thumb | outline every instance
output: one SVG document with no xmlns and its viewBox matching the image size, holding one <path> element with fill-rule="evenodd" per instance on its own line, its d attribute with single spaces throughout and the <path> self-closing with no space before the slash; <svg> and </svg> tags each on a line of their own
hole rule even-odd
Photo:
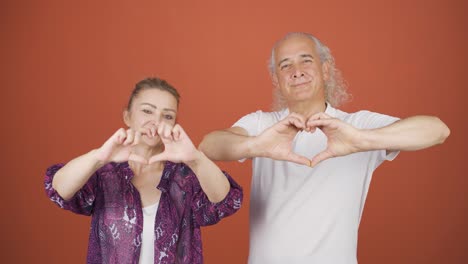
<svg viewBox="0 0 468 264">
<path fill-rule="evenodd" d="M 288 158 L 287 160 L 291 162 L 308 166 L 310 165 L 310 161 L 306 157 L 296 154 L 291 154 Z"/>
<path fill-rule="evenodd" d="M 310 162 L 310 167 L 314 167 L 315 166 L 322 161 L 323 161 L 334 156 L 327 151 L 322 151 L 313 157 Z"/>
</svg>

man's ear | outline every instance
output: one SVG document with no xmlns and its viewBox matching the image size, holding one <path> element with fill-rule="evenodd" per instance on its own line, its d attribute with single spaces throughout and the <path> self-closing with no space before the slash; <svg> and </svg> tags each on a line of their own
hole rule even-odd
<svg viewBox="0 0 468 264">
<path fill-rule="evenodd" d="M 330 65 L 328 61 L 327 61 L 323 63 L 322 64 L 322 69 L 323 79 L 326 81 L 328 81 L 330 77 Z"/>
<path fill-rule="evenodd" d="M 126 108 L 123 112 L 123 117 L 124 123 L 128 126 L 126 127 L 130 127 L 130 114 L 128 110 Z"/>
<path fill-rule="evenodd" d="M 276 88 L 278 88 L 278 79 L 276 73 L 270 73 L 270 77 L 272 81 L 273 86 Z"/>
</svg>

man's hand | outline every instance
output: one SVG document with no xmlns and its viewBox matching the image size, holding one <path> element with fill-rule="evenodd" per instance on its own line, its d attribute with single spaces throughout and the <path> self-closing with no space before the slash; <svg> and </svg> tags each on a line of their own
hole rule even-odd
<svg viewBox="0 0 468 264">
<path fill-rule="evenodd" d="M 305 130 L 309 132 L 314 132 L 317 127 L 327 136 L 327 148 L 312 158 L 310 166 L 313 167 L 323 160 L 334 157 L 342 156 L 357 152 L 362 151 L 359 146 L 362 139 L 362 131 L 336 118 L 333 118 L 324 113 L 317 113 L 308 119 L 305 125 L 306 129 Z"/>
<path fill-rule="evenodd" d="M 301 115 L 294 113 L 290 113 L 287 117 L 266 130 L 256 137 L 252 147 L 254 149 L 258 152 L 258 156 L 265 157 L 277 160 L 282 160 L 289 161 L 309 166 L 311 161 L 305 157 L 294 153 L 292 149 L 292 142 L 297 133 L 305 128 L 305 120 Z"/>
</svg>

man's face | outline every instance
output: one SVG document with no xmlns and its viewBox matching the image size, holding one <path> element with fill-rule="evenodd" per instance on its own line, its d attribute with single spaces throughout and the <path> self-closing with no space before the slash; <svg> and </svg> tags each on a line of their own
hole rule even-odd
<svg viewBox="0 0 468 264">
<path fill-rule="evenodd" d="M 272 75 L 273 84 L 279 89 L 289 105 L 302 102 L 310 101 L 323 102 L 325 99 L 324 78 L 328 78 L 328 67 L 327 63 L 322 64 L 315 48 L 315 43 L 310 39 L 304 36 L 291 36 L 278 44 L 275 50 L 275 71 Z"/>
</svg>

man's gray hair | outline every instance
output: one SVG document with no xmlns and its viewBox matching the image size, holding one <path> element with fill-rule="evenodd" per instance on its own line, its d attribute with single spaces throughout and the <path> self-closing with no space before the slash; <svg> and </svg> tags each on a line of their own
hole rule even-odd
<svg viewBox="0 0 468 264">
<path fill-rule="evenodd" d="M 275 50 L 279 43 L 293 36 L 304 36 L 314 41 L 316 50 L 319 55 L 321 63 L 328 62 L 329 70 L 329 78 L 325 82 L 325 98 L 328 103 L 335 107 L 337 107 L 349 99 L 351 97 L 347 92 L 347 85 L 342 76 L 341 72 L 336 67 L 334 58 L 331 54 L 330 49 L 317 38 L 311 34 L 299 32 L 291 32 L 286 35 L 275 43 L 271 51 L 271 55 L 268 66 L 270 74 L 275 74 L 276 67 L 275 58 Z M 278 88 L 274 88 L 274 99 L 273 110 L 279 110 L 287 107 L 286 101 Z"/>
</svg>

